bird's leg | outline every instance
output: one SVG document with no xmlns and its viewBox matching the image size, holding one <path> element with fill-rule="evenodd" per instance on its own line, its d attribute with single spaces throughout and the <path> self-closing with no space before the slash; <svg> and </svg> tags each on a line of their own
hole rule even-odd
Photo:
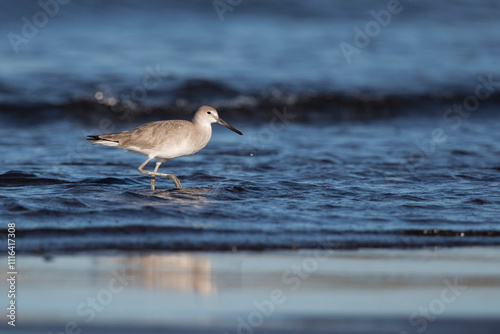
<svg viewBox="0 0 500 334">
<path fill-rule="evenodd" d="M 151 190 L 155 190 L 155 177 L 156 176 L 152 175 L 150 177 Z"/>
<path fill-rule="evenodd" d="M 155 175 L 152 175 L 150 176 L 151 190 L 155 190 Z M 157 160 L 155 168 L 153 172 L 155 174 L 156 174 L 158 169 L 162 162 L 158 162 Z"/>
<path fill-rule="evenodd" d="M 153 159 L 153 157 L 149 157 L 145 162 L 138 167 L 138 172 L 142 174 L 147 174 L 151 176 L 150 180 L 151 186 L 151 190 L 155 190 L 155 183 L 154 174 L 148 171 L 146 171 L 143 169 L 146 165 L 147 163 Z M 156 167 L 155 171 L 155 173 L 157 169 Z M 158 165 L 157 167 L 159 167 Z"/>
<path fill-rule="evenodd" d="M 161 176 L 169 178 L 175 185 L 179 189 L 183 187 L 177 177 L 173 174 L 156 173 L 159 167 L 163 162 L 164 161 L 157 161 L 156 164 L 155 168 L 153 172 L 147 171 L 143 169 L 147 163 L 153 159 L 155 157 L 151 157 L 146 160 L 140 167 L 139 165 L 138 171 L 142 174 L 150 175 L 151 176 L 150 180 L 151 184 L 151 190 L 155 190 L 155 176 Z"/>
</svg>

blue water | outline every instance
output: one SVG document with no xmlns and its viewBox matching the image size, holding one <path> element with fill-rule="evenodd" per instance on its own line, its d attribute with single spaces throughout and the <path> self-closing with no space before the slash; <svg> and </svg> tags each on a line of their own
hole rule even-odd
<svg viewBox="0 0 500 334">
<path fill-rule="evenodd" d="M 29 135 L 16 135 L 17 129 L 2 129 L 2 145 L 13 145 L 8 154 L 2 154 L 3 165 L 9 161 L 7 171 L 0 176 L 3 219 L 17 223 L 20 234 L 20 249 L 32 251 L 53 251 L 119 249 L 135 250 L 164 249 L 174 250 L 303 248 L 315 248 L 320 243 L 334 248 L 447 246 L 458 245 L 498 245 L 500 241 L 499 209 L 500 205 L 499 133 L 495 124 L 481 120 L 471 120 L 449 135 L 449 140 L 436 146 L 434 152 L 417 164 L 404 165 L 405 156 L 419 149 L 412 138 L 425 140 L 433 120 L 402 119 L 382 122 L 317 125 L 292 124 L 268 138 L 263 136 L 267 123 L 259 127 L 235 123 L 245 132 L 242 138 L 218 125 L 210 144 L 196 155 L 169 161 L 162 166 L 163 171 L 177 174 L 185 188 L 177 191 L 169 180 L 158 179 L 156 192 L 149 190 L 149 179 L 135 171 L 144 158 L 107 147 L 85 147 L 86 153 L 74 153 L 82 140 L 74 124 L 56 123 L 25 129 Z M 245 145 L 254 146 L 252 153 L 245 153 L 247 146 L 238 149 L 242 140 L 250 140 Z"/>
<path fill-rule="evenodd" d="M 44 24 L 41 6 L 31 1 L 1 2 L 0 47 L 0 192 L 2 221 L 15 223 L 21 232 L 19 250 L 29 252 L 64 252 L 98 250 L 315 248 L 320 241 L 331 248 L 500 245 L 500 206 L 499 57 L 500 4 L 489 1 L 403 1 L 385 27 L 381 26 L 348 60 L 342 52 L 340 45 L 356 46 L 357 27 L 364 32 L 375 20 L 371 12 L 387 11 L 387 1 L 293 1 L 245 1 L 219 16 L 211 1 L 72 1 L 64 5 Z M 94 147 L 84 140 L 87 135 L 126 130 L 152 120 L 189 117 L 203 103 L 217 107 L 222 117 L 244 133 L 243 138 L 216 125 L 211 143 L 198 154 L 166 162 L 161 170 L 177 174 L 185 188 L 176 191 L 168 180 L 157 180 L 157 191 L 149 191 L 149 179 L 135 171 L 145 158 L 112 148 Z M 472 112 L 448 113 L 449 107 L 468 103 Z M 23 26 L 37 23 L 36 33 L 23 34 Z M 27 42 L 12 46 L 12 33 Z"/>
<path fill-rule="evenodd" d="M 365 31 L 366 25 L 375 19 L 369 12 L 387 10 L 387 1 L 364 0 L 350 1 L 245 1 L 224 14 L 221 21 L 211 1 L 70 1 L 60 7 L 56 15 L 38 29 L 34 36 L 17 46 L 17 53 L 7 37 L 10 32 L 23 37 L 23 17 L 33 24 L 33 16 L 42 10 L 35 1 L 2 1 L 0 36 L 4 36 L 0 43 L 0 83 L 7 88 L 1 98 L 21 98 L 42 101 L 60 98 L 80 98 L 100 84 L 129 91 L 147 74 L 146 67 L 160 67 L 161 71 L 171 75 L 172 84 L 192 77 L 222 82 L 240 89 L 253 91 L 274 85 L 283 85 L 302 91 L 322 89 L 348 92 L 365 89 L 391 93 L 425 92 L 459 88 L 467 90 L 473 88 L 477 74 L 498 73 L 500 5 L 492 1 L 447 1 L 441 4 L 430 0 L 402 1 L 398 14 L 392 14 L 388 25 L 380 30 L 348 63 L 340 48 L 341 42 L 355 46 L 355 26 Z M 169 82 L 165 81 L 158 89 L 168 89 Z"/>
</svg>

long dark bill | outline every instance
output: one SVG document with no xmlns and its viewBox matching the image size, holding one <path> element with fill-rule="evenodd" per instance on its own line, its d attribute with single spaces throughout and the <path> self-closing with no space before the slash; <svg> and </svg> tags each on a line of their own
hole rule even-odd
<svg viewBox="0 0 500 334">
<path fill-rule="evenodd" d="M 224 121 L 220 118 L 219 117 L 217 123 L 220 124 L 229 129 L 240 135 L 243 135 L 242 132 L 241 132 Z"/>
</svg>

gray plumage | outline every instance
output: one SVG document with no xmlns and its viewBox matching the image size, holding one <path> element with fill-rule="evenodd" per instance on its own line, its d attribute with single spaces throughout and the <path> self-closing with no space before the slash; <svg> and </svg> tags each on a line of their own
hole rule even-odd
<svg viewBox="0 0 500 334">
<path fill-rule="evenodd" d="M 217 112 L 214 108 L 207 106 L 202 106 L 198 110 L 193 118 L 192 122 L 181 120 L 174 120 L 151 122 L 130 130 L 109 134 L 88 136 L 88 140 L 93 144 L 98 144 L 108 146 L 117 147 L 132 152 L 146 155 L 149 158 L 137 169 L 141 173 L 151 175 L 151 189 L 154 190 L 154 176 L 164 176 L 169 178 L 175 183 L 176 187 L 181 188 L 181 185 L 176 176 L 172 174 L 167 174 L 157 173 L 159 166 L 165 161 L 182 156 L 194 154 L 206 146 L 210 139 L 212 131 L 211 124 L 218 123 L 241 135 L 242 133 L 225 122 L 219 117 Z M 142 169 L 148 162 L 155 158 L 157 160 L 154 172 L 149 172 Z"/>
</svg>

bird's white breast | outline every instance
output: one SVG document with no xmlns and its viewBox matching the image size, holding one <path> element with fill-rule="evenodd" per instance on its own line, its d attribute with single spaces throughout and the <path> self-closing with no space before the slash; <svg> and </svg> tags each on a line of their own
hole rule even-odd
<svg viewBox="0 0 500 334">
<path fill-rule="evenodd" d="M 211 126 L 197 126 L 191 125 L 188 130 L 184 128 L 182 132 L 176 135 L 170 133 L 160 145 L 156 148 L 157 152 L 156 156 L 163 159 L 171 159 L 196 153 L 205 147 L 211 138 Z"/>
</svg>

